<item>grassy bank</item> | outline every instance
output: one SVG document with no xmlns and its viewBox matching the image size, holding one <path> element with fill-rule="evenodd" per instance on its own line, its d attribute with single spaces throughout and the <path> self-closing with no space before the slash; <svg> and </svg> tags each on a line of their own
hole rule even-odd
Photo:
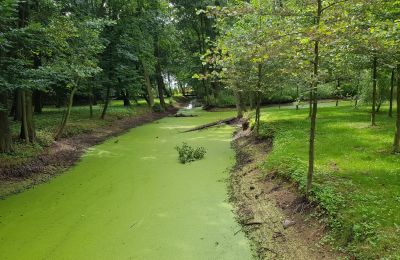
<svg viewBox="0 0 400 260">
<path fill-rule="evenodd" d="M 378 127 L 370 127 L 370 120 L 369 107 L 354 108 L 348 103 L 344 103 L 337 107 L 327 104 L 319 109 L 317 125 L 316 146 L 316 162 L 317 172 L 315 176 L 314 197 L 325 211 L 326 220 L 332 231 L 327 239 L 332 239 L 338 247 L 354 254 L 362 259 L 374 259 L 378 258 L 395 259 L 400 258 L 400 155 L 395 155 L 391 153 L 394 134 L 395 120 L 387 116 L 387 108 L 383 107 L 378 116 Z M 262 109 L 262 134 L 274 134 L 273 150 L 266 160 L 265 165 L 267 172 L 275 172 L 298 183 L 301 190 L 305 186 L 308 158 L 308 137 L 309 129 L 308 110 L 305 106 L 302 110 L 268 108 Z"/>
<path fill-rule="evenodd" d="M 62 116 L 65 108 L 44 107 L 42 114 L 38 114 L 34 116 L 37 138 L 36 143 L 28 145 L 18 139 L 20 127 L 20 122 L 12 121 L 11 128 L 14 141 L 14 152 L 10 154 L 0 154 L 0 167 L 13 167 L 33 158 L 39 154 L 47 147 L 51 145 L 54 139 L 54 136 L 60 124 Z M 89 133 L 95 129 L 107 126 L 120 119 L 142 115 L 151 111 L 144 101 L 129 107 L 124 107 L 122 101 L 112 101 L 107 113 L 105 120 L 100 119 L 101 112 L 103 107 L 100 105 L 93 106 L 93 117 L 90 117 L 89 106 L 76 106 L 72 108 L 70 119 L 64 133 L 63 137 L 69 137 L 84 133 Z"/>
</svg>

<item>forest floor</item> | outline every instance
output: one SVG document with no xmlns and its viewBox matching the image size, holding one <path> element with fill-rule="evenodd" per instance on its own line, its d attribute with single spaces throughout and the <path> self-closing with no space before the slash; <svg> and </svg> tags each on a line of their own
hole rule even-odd
<svg viewBox="0 0 400 260">
<path fill-rule="evenodd" d="M 236 135 L 232 144 L 236 152 L 236 164 L 232 171 L 230 181 L 231 199 L 235 207 L 239 222 L 251 242 L 258 259 L 336 259 L 340 256 L 327 246 L 320 243 L 325 234 L 325 226 L 309 216 L 317 210 L 305 201 L 294 184 L 273 175 L 265 175 L 261 167 L 267 155 L 272 150 L 272 139 L 258 139 L 253 136 L 250 131 L 239 131 Z"/>
<path fill-rule="evenodd" d="M 143 102 L 129 107 L 124 107 L 121 101 L 113 101 L 110 107 L 105 120 L 98 119 L 102 108 L 101 106 L 94 106 L 94 115 L 91 119 L 89 115 L 88 107 L 79 106 L 73 107 L 70 120 L 62 139 L 54 142 L 53 137 L 58 125 L 64 109 L 49 108 L 45 106 L 43 113 L 35 116 L 37 132 L 37 143 L 32 145 L 28 145 L 16 142 L 14 153 L 0 156 L 0 199 L 12 194 L 19 193 L 25 189 L 47 181 L 67 169 L 78 161 L 81 156 L 88 148 L 101 142 L 109 138 L 120 134 L 130 129 L 159 119 L 166 116 L 176 113 L 177 108 L 171 107 L 167 112 L 153 112 Z M 16 139 L 18 135 L 19 126 L 18 122 L 13 122 L 12 129 Z"/>
</svg>

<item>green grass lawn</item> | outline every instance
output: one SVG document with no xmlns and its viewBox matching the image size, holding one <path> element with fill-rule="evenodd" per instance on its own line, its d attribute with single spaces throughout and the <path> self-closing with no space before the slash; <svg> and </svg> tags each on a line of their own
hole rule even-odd
<svg viewBox="0 0 400 260">
<path fill-rule="evenodd" d="M 39 154 L 42 150 L 53 142 L 55 134 L 61 122 L 62 116 L 65 108 L 43 107 L 43 114 L 35 114 L 34 119 L 37 137 L 36 143 L 31 145 L 27 145 L 19 140 L 20 122 L 16 122 L 12 121 L 11 126 L 13 137 L 15 141 L 14 146 L 15 151 L 11 154 L 0 154 L 0 165 L 4 167 L 9 167 L 14 165 L 18 165 L 30 159 Z M 71 112 L 70 119 L 63 135 L 64 137 L 68 137 L 83 133 L 87 133 L 93 131 L 94 129 L 104 127 L 111 124 L 114 120 L 122 119 L 127 117 L 138 116 L 150 112 L 150 110 L 144 100 L 140 100 L 138 104 L 134 104 L 130 107 L 124 107 L 122 101 L 117 100 L 113 100 L 109 106 L 105 120 L 101 120 L 100 117 L 103 107 L 102 105 L 93 106 L 93 118 L 90 117 L 89 106 L 74 106 Z"/>
<path fill-rule="evenodd" d="M 333 231 L 328 234 L 327 240 L 334 239 L 339 247 L 353 253 L 361 259 L 400 259 L 400 155 L 391 154 L 395 127 L 395 119 L 387 116 L 387 107 L 383 107 L 377 118 L 378 127 L 370 127 L 370 108 L 366 106 L 355 109 L 350 103 L 342 102 L 339 107 L 333 107 L 333 104 L 323 104 L 318 111 L 316 142 L 316 169 L 314 188 L 314 197 L 325 211 L 328 223 Z M 305 107 L 298 111 L 292 108 L 286 108 L 279 110 L 275 108 L 263 108 L 262 113 L 262 130 L 265 135 L 274 132 L 273 150 L 268 156 L 264 166 L 268 172 L 274 172 L 298 182 L 301 190 L 305 185 L 308 160 L 308 138 L 309 130 L 308 109 Z"/>
</svg>

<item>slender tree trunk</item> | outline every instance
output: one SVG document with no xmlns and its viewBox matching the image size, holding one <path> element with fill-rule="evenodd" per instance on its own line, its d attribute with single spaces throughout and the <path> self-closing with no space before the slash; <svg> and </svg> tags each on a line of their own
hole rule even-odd
<svg viewBox="0 0 400 260">
<path fill-rule="evenodd" d="M 160 73 L 159 75 L 157 71 L 157 83 L 158 97 L 160 99 L 160 103 L 161 107 L 165 110 L 167 107 L 166 103 L 165 105 L 164 92 L 164 81 L 161 74 Z M 157 66 L 158 68 L 158 65 Z"/>
<path fill-rule="evenodd" d="M 312 88 L 313 90 L 313 85 L 310 86 L 309 99 L 309 118 L 311 118 L 312 112 L 313 95 L 313 91 Z"/>
<path fill-rule="evenodd" d="M 340 84 L 340 79 L 337 79 L 337 94 L 336 103 L 336 107 L 340 106 L 339 105 L 340 91 L 339 93 L 341 85 Z"/>
<path fill-rule="evenodd" d="M 26 95 L 25 91 L 21 91 L 21 100 L 22 110 L 21 108 L 22 116 L 21 129 L 20 138 L 25 140 L 26 143 L 29 143 L 28 122 L 27 124 L 27 115 L 26 106 L 27 108 L 26 101 Z"/>
<path fill-rule="evenodd" d="M 147 99 L 149 107 L 153 107 L 154 105 L 154 98 L 152 90 L 152 86 L 151 83 L 150 78 L 145 65 L 142 59 L 141 61 L 146 85 L 147 94 L 148 100 Z"/>
<path fill-rule="evenodd" d="M 93 118 L 93 94 L 92 91 L 89 95 L 89 104 L 90 114 L 90 118 Z"/>
<path fill-rule="evenodd" d="M 297 98 L 296 105 L 296 110 L 299 110 L 300 94 L 299 96 L 299 87 L 297 84 L 296 89 L 296 94 Z"/>
<path fill-rule="evenodd" d="M 104 105 L 100 119 L 104 120 L 109 104 L 110 98 L 111 86 L 109 85 L 108 84 L 107 89 L 106 96 Z"/>
<path fill-rule="evenodd" d="M 240 91 L 235 90 L 234 92 L 236 101 L 237 114 L 237 118 L 243 118 L 243 109 L 241 100 L 241 96 L 239 92 Z"/>
<path fill-rule="evenodd" d="M 393 67 L 391 75 L 391 86 L 390 90 L 389 107 L 389 117 L 392 117 L 393 105 L 393 96 L 394 92 L 395 78 L 395 70 Z"/>
<path fill-rule="evenodd" d="M 3 92 L 4 93 L 0 93 L 0 153 L 8 153 L 13 151 L 12 140 L 12 138 L 9 123 L 7 107 L 7 95 Z"/>
<path fill-rule="evenodd" d="M 373 85 L 372 102 L 371 121 L 371 125 L 374 126 L 376 126 L 376 108 L 377 90 L 377 59 L 376 55 L 373 59 L 373 68 L 372 66 L 373 74 Z"/>
<path fill-rule="evenodd" d="M 155 37 L 154 45 L 155 43 L 155 56 L 157 60 L 155 65 L 156 77 L 157 84 L 159 97 L 160 103 L 160 105 L 164 111 L 167 108 L 164 97 L 164 90 L 166 89 L 163 77 L 162 75 L 161 60 L 160 46 L 159 37 L 158 33 L 156 33 L 154 39 Z"/>
<path fill-rule="evenodd" d="M 312 99 L 312 111 L 310 121 L 309 149 L 309 161 L 307 177 L 307 181 L 306 192 L 307 196 L 309 196 L 311 191 L 312 186 L 312 182 L 314 174 L 315 154 L 315 142 L 316 122 L 318 101 L 317 94 L 319 71 L 319 44 L 321 43 L 317 39 L 314 44 L 314 59 L 313 82 L 313 86 L 311 91 Z M 322 0 L 317 0 L 317 10 L 316 25 L 319 26 L 321 16 L 322 12 Z"/>
<path fill-rule="evenodd" d="M 131 104 L 127 90 L 123 90 L 122 92 L 124 105 L 126 107 L 130 107 L 131 105 Z"/>
<path fill-rule="evenodd" d="M 397 67 L 397 83 L 396 98 L 397 104 L 396 123 L 396 129 L 394 141 L 394 152 L 396 153 L 400 153 L 400 64 L 398 64 Z"/>
<path fill-rule="evenodd" d="M 68 102 L 67 108 L 65 112 L 60 126 L 55 136 L 55 140 L 59 140 L 61 138 L 64 131 L 67 123 L 69 119 L 71 110 L 72 108 L 74 95 L 77 89 L 75 86 L 71 91 Z"/>
<path fill-rule="evenodd" d="M 261 93 L 258 93 L 257 97 L 255 98 L 257 99 L 256 106 L 256 121 L 255 119 L 256 127 L 256 133 L 258 137 L 259 134 L 260 120 L 261 112 L 260 114 L 261 100 Z"/>
</svg>

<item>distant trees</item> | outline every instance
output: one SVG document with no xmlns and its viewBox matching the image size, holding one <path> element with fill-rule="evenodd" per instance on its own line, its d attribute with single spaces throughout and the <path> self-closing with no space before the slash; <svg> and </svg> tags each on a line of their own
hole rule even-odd
<svg viewBox="0 0 400 260">
<path fill-rule="evenodd" d="M 73 104 L 74 96 L 79 95 L 87 98 L 90 109 L 90 115 L 93 116 L 92 105 L 98 99 L 103 100 L 102 120 L 106 117 L 111 98 L 116 97 L 123 99 L 126 106 L 130 106 L 130 99 L 144 98 L 152 109 L 155 105 L 154 96 L 159 96 L 162 110 L 168 108 L 163 96 L 171 94 L 165 83 L 167 77 L 176 79 L 182 74 L 179 66 L 171 66 L 176 61 L 182 61 L 191 54 L 179 51 L 183 44 L 182 34 L 176 30 L 177 20 L 176 8 L 167 0 L 139 0 L 73 1 L 65 0 L 56 2 L 41 0 L 7 0 L 0 3 L 1 16 L 0 23 L 0 152 L 10 152 L 12 148 L 12 138 L 9 128 L 9 115 L 21 123 L 20 139 L 28 143 L 35 142 L 35 134 L 34 113 L 41 113 L 44 100 L 53 103 L 58 107 L 66 106 L 66 110 L 54 139 L 62 138 Z M 179 78 L 181 86 L 191 80 L 192 73 L 187 73 Z"/>
</svg>

